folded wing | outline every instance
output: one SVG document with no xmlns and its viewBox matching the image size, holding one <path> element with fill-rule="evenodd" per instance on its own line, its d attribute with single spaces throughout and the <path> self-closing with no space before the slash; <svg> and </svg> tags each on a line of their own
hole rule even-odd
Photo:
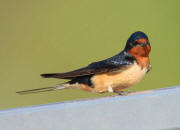
<svg viewBox="0 0 180 130">
<path fill-rule="evenodd" d="M 109 72 L 122 69 L 129 65 L 133 63 L 133 57 L 129 55 L 128 54 L 127 56 L 125 52 L 121 52 L 121 53 L 108 59 L 101 61 L 92 63 L 86 67 L 82 68 L 72 71 L 64 73 L 53 73 L 45 74 L 41 74 L 42 77 L 47 78 L 51 78 L 68 79 L 75 79 L 73 78 L 84 76 L 96 74 Z"/>
</svg>

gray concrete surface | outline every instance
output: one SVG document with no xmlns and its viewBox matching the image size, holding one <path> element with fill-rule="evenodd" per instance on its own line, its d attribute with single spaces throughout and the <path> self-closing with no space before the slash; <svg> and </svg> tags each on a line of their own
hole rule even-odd
<svg viewBox="0 0 180 130">
<path fill-rule="evenodd" d="M 119 96 L 88 100 L 60 103 L 56 103 L 36 106 L 20 108 L 4 110 L 0 111 L 0 130 L 180 130 L 180 87 L 171 87 L 173 88 L 160 89 L 151 91 L 147 91 L 142 93 L 137 93 L 127 96 Z"/>
</svg>

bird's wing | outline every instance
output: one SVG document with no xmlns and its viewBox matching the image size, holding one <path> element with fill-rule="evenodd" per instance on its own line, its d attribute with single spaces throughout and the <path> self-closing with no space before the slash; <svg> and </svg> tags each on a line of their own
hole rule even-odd
<svg viewBox="0 0 180 130">
<path fill-rule="evenodd" d="M 41 74 L 42 77 L 47 78 L 53 78 L 68 79 L 72 79 L 74 78 L 83 76 L 96 74 L 110 72 L 124 68 L 129 65 L 132 64 L 133 60 L 134 60 L 133 57 L 128 55 L 123 52 L 121 52 L 121 53 L 108 59 L 101 61 L 92 63 L 86 67 L 82 68 L 72 71 L 64 73 L 53 73 L 45 74 Z"/>
<path fill-rule="evenodd" d="M 47 78 L 53 78 L 68 79 L 72 79 L 76 77 L 80 77 L 81 76 L 94 74 L 94 69 L 92 69 L 87 66 L 88 67 L 81 68 L 73 71 L 62 73 L 55 73 L 41 74 L 42 77 Z"/>
</svg>

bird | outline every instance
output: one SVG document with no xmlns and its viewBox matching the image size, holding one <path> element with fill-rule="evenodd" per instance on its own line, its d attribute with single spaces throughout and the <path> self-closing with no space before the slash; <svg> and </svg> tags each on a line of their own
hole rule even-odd
<svg viewBox="0 0 180 130">
<path fill-rule="evenodd" d="M 44 78 L 51 78 L 64 79 L 68 80 L 68 81 L 52 87 L 47 87 L 28 90 L 23 91 L 19 91 L 16 93 L 23 94 L 40 92 L 49 91 L 60 90 L 65 89 L 74 88 L 87 91 L 90 92 L 101 93 L 110 92 L 117 93 L 121 95 L 123 92 L 122 90 L 130 87 L 136 84 L 150 71 L 151 67 L 150 61 L 149 54 L 151 50 L 151 46 L 148 37 L 144 32 L 140 31 L 135 31 L 137 32 L 132 33 L 128 39 L 126 43 L 125 48 L 119 53 L 107 59 L 96 62 L 94 62 L 90 64 L 85 67 L 68 72 L 62 73 L 50 73 L 42 74 L 40 75 Z"/>
</svg>

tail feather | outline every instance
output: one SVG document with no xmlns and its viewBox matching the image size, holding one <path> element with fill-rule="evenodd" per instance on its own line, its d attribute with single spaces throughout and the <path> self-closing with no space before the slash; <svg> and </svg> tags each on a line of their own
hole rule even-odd
<svg viewBox="0 0 180 130">
<path fill-rule="evenodd" d="M 50 87 L 46 87 L 34 89 L 27 90 L 15 92 L 19 94 L 24 94 L 37 93 L 42 92 L 53 91 L 57 90 L 64 89 L 68 88 L 67 85 L 63 84 L 59 84 L 61 85 L 58 85 Z"/>
<path fill-rule="evenodd" d="M 42 74 L 40 75 L 44 78 L 53 78 L 57 77 L 58 74 L 57 73 L 54 73 L 50 74 Z"/>
</svg>

